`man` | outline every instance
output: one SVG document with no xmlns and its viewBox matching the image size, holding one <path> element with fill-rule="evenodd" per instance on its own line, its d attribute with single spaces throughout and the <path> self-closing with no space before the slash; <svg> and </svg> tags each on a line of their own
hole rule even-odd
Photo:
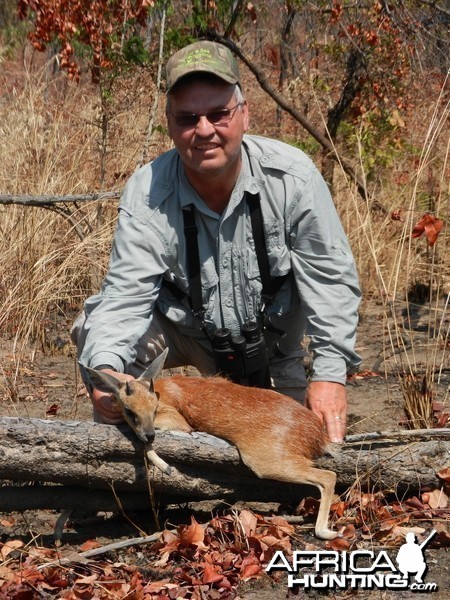
<svg viewBox="0 0 450 600">
<path fill-rule="evenodd" d="M 229 49 L 216 43 L 201 41 L 180 50 L 167 62 L 167 124 L 175 147 L 139 170 L 130 178 L 123 193 L 108 274 L 100 294 L 87 299 L 84 318 L 75 325 L 74 335 L 78 340 L 81 366 L 115 371 L 118 378 L 133 379 L 168 346 L 167 368 L 189 364 L 208 374 L 216 372 L 218 349 L 213 348 L 216 333 L 228 329 L 239 347 L 243 325 L 256 322 L 263 333 L 263 350 L 259 344 L 256 368 L 263 368 L 267 358 L 272 387 L 281 392 L 304 401 L 307 383 L 303 367 L 301 342 L 305 332 L 310 336 L 314 361 L 307 393 L 308 406 L 323 420 L 332 441 L 342 441 L 345 431 L 347 405 L 345 384 L 347 371 L 360 364 L 353 348 L 360 294 L 353 257 L 324 180 L 309 158 L 298 150 L 274 140 L 246 135 L 249 125 L 248 105 L 243 97 L 237 64 Z M 105 394 L 93 389 L 91 396 L 96 414 L 105 423 L 121 421 Z M 227 354 L 230 365 L 237 355 Z"/>
<path fill-rule="evenodd" d="M 408 580 L 410 573 L 416 573 L 415 578 L 416 582 L 423 583 L 423 577 L 427 567 L 426 563 L 423 556 L 422 545 L 419 545 L 416 541 L 414 532 L 408 532 L 406 535 L 406 542 L 400 548 L 396 560 L 403 577 Z"/>
</svg>

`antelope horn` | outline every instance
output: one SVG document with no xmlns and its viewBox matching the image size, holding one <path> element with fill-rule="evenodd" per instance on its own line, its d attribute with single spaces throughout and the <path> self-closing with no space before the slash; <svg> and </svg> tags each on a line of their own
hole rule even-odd
<svg viewBox="0 0 450 600">
<path fill-rule="evenodd" d="M 161 458 L 157 454 L 154 450 L 148 450 L 147 453 L 147 457 L 149 461 L 163 473 L 170 476 L 172 472 L 172 468 Z"/>
</svg>

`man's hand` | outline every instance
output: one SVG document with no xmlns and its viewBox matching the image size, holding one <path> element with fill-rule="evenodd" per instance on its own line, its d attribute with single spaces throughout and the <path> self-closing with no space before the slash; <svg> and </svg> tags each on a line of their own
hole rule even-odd
<svg viewBox="0 0 450 600">
<path fill-rule="evenodd" d="M 124 419 L 121 412 L 116 407 L 112 399 L 112 394 L 108 394 L 94 388 L 90 396 L 95 410 L 100 417 L 103 423 L 115 425 L 122 423 Z M 124 381 L 128 381 L 135 380 L 133 376 L 127 374 L 119 373 L 111 369 L 101 369 L 101 371 L 111 375 L 117 379 Z"/>
<path fill-rule="evenodd" d="M 341 384 L 333 382 L 324 382 L 314 381 L 309 383 L 306 400 L 309 407 L 320 419 L 326 426 L 329 437 L 331 442 L 342 442 L 344 438 L 346 430 L 347 406 L 347 395 L 345 386 Z"/>
</svg>

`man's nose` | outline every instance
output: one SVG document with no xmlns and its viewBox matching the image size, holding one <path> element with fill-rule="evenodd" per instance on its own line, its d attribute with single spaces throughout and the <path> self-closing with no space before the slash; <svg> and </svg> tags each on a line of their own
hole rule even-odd
<svg viewBox="0 0 450 600">
<path fill-rule="evenodd" d="M 215 132 L 215 128 L 209 121 L 205 115 L 201 115 L 200 117 L 199 115 L 199 120 L 196 126 L 196 133 L 203 136 L 207 136 L 210 135 Z"/>
</svg>

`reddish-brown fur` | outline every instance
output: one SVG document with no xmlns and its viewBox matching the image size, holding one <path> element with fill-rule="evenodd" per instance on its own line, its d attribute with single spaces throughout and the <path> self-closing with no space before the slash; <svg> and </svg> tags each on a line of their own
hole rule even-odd
<svg viewBox="0 0 450 600">
<path fill-rule="evenodd" d="M 313 467 L 313 460 L 322 454 L 328 440 L 321 423 L 317 416 L 293 399 L 270 390 L 240 386 L 220 377 L 209 378 L 176 376 L 153 380 L 162 368 L 165 355 L 156 359 L 155 363 L 137 380 L 127 384 L 99 371 L 88 370 L 94 386 L 112 393 L 126 420 L 144 442 L 153 440 L 154 429 L 192 431 L 202 431 L 229 441 L 237 447 L 244 463 L 260 477 L 294 483 L 306 483 L 318 487 L 321 493 L 321 502 L 315 529 L 317 537 L 332 539 L 338 534 L 328 528 L 328 519 L 336 478 L 335 473 Z"/>
<path fill-rule="evenodd" d="M 221 377 L 185 377 L 180 375 L 167 378 L 158 379 L 153 386 L 161 398 L 155 422 L 156 429 L 173 429 L 171 420 L 165 421 L 165 405 L 171 406 L 183 416 L 188 425 L 185 430 L 202 431 L 226 439 L 239 447 L 242 455 L 244 447 L 253 453 L 258 446 L 262 453 L 267 446 L 267 440 L 278 438 L 280 447 L 278 451 L 289 457 L 293 454 L 312 460 L 321 455 L 328 440 L 320 421 L 312 412 L 291 398 L 283 396 L 275 391 L 241 386 Z"/>
</svg>

